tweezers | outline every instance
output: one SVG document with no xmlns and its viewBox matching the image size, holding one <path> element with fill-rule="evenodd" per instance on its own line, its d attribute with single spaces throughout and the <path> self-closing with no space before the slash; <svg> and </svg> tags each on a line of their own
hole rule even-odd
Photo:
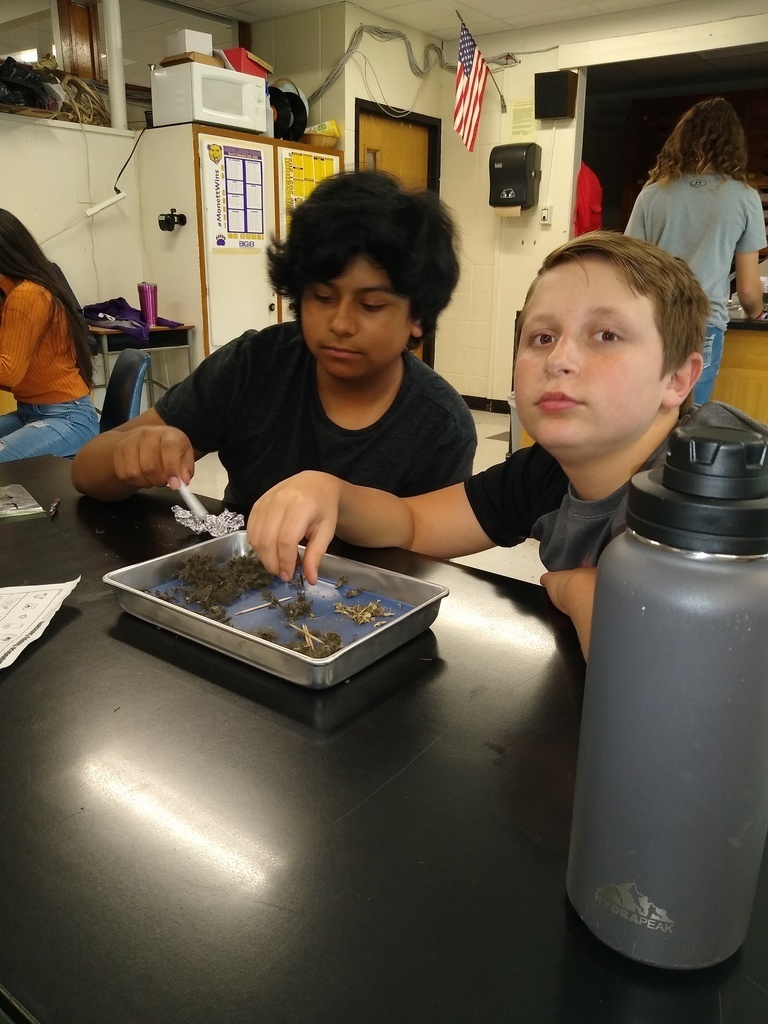
<svg viewBox="0 0 768 1024">
<path fill-rule="evenodd" d="M 297 595 L 304 597 L 305 595 L 305 582 L 300 551 L 297 551 L 297 561 L 294 576 L 294 582 Z"/>
</svg>

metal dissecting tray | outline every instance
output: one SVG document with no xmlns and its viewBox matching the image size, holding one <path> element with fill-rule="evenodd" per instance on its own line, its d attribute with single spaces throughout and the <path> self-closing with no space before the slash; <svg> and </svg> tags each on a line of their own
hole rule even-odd
<svg viewBox="0 0 768 1024">
<path fill-rule="evenodd" d="M 182 565 L 192 553 L 210 555 L 217 566 L 225 563 L 229 558 L 253 553 L 243 530 L 180 551 L 110 572 L 102 580 L 114 588 L 121 608 L 133 615 L 296 684 L 314 688 L 328 688 L 350 677 L 427 629 L 436 618 L 442 598 L 450 592 L 445 587 L 401 574 L 328 554 L 321 561 L 318 585 L 306 584 L 306 595 L 321 612 L 332 600 L 352 603 L 343 597 L 348 589 L 363 590 L 358 600 L 382 599 L 382 604 L 394 611 L 394 617 L 378 620 L 378 624 L 358 626 L 344 616 L 334 615 L 335 622 L 329 622 L 330 610 L 316 619 L 301 619 L 312 629 L 334 629 L 341 634 L 345 645 L 327 658 L 315 658 L 262 639 L 248 630 L 219 622 L 193 610 L 146 591 L 167 589 L 177 580 Z M 245 599 L 239 599 L 227 610 L 259 601 L 259 591 L 250 591 Z M 276 578 L 270 590 L 277 596 L 296 592 L 284 589 L 289 586 Z M 250 629 L 257 629 L 262 623 L 249 622 Z M 346 581 L 342 588 L 337 585 L 342 576 Z M 264 614 L 281 614 L 270 608 Z"/>
</svg>

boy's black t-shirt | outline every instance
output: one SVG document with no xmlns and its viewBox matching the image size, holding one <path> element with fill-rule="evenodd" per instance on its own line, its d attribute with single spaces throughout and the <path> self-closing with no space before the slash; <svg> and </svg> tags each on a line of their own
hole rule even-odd
<svg viewBox="0 0 768 1024">
<path fill-rule="evenodd" d="M 626 528 L 626 512 L 629 481 L 611 495 L 596 501 L 584 501 L 578 497 L 556 460 L 535 443 L 531 448 L 520 449 L 505 462 L 471 478 L 465 483 L 466 492 L 474 513 L 486 534 L 498 545 L 510 547 L 531 536 L 540 541 L 540 558 L 549 571 L 596 565 L 600 554 L 610 540 Z M 768 438 L 768 426 L 723 403 L 708 402 L 682 417 L 675 426 L 701 425 L 748 429 Z M 667 444 L 665 440 L 640 469 L 645 470 L 664 465 Z"/>
<path fill-rule="evenodd" d="M 405 372 L 399 391 L 392 404 L 378 421 L 360 430 L 343 429 L 326 416 L 316 390 L 316 362 L 305 343 L 298 323 L 289 322 L 246 333 L 212 353 L 184 380 L 170 389 L 155 405 L 164 422 L 183 430 L 197 451 L 216 452 L 230 479 L 224 496 L 228 504 L 248 509 L 263 492 L 282 480 L 303 470 L 321 470 L 353 483 L 382 489 L 403 496 L 417 495 L 462 481 L 470 475 L 477 441 L 474 423 L 466 403 L 447 381 L 408 351 L 403 354 Z"/>
<path fill-rule="evenodd" d="M 494 543 L 503 547 L 511 547 L 531 536 L 534 524 L 544 515 L 559 508 L 568 489 L 569 481 L 558 462 L 537 443 L 514 451 L 506 461 L 471 477 L 464 484 L 470 505 L 483 530 Z"/>
</svg>

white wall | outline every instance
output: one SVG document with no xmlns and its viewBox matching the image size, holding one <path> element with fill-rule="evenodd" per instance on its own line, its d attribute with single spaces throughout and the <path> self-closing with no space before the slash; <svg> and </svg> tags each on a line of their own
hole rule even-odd
<svg viewBox="0 0 768 1024">
<path fill-rule="evenodd" d="M 410 70 L 405 42 L 398 37 L 384 42 L 365 32 L 356 52 L 346 64 L 344 77 L 345 99 L 345 157 L 348 168 L 355 165 L 355 144 L 354 131 L 356 98 L 369 100 L 386 106 L 440 118 L 445 72 L 435 68 L 427 76 L 419 77 Z M 346 37 L 348 43 L 360 25 L 371 25 L 404 33 L 410 42 L 415 61 L 422 68 L 424 64 L 424 49 L 429 44 L 440 44 L 436 38 L 379 17 L 351 4 L 346 4 Z"/>
<path fill-rule="evenodd" d="M 519 66 L 503 70 L 494 77 L 506 101 L 507 113 L 502 113 L 500 96 L 491 83 L 487 86 L 475 152 L 469 153 L 455 132 L 444 130 L 452 122 L 453 88 L 444 91 L 442 196 L 454 215 L 461 234 L 461 276 L 457 290 L 441 320 L 436 345 L 436 368 L 465 396 L 505 399 L 511 389 L 511 367 L 514 320 L 528 286 L 546 253 L 568 239 L 574 185 L 582 119 L 532 123 L 533 132 L 518 133 L 520 112 L 533 101 L 533 73 L 556 70 L 552 53 L 534 54 Z M 539 226 L 539 207 L 524 211 L 517 217 L 501 217 L 489 204 L 489 156 L 495 146 L 517 141 L 536 141 L 542 148 L 542 171 L 538 204 L 552 206 L 552 224 Z"/>
<path fill-rule="evenodd" d="M 737 0 L 728 7 L 728 19 L 722 22 L 722 4 L 709 0 L 691 3 L 687 1 L 618 14 L 476 39 L 486 58 L 511 51 L 520 58 L 519 66 L 504 69 L 494 76 L 505 96 L 509 113 L 502 115 L 498 94 L 491 84 L 486 88 L 478 143 L 473 154 L 468 153 L 452 130 L 453 81 L 443 83 L 443 166 L 441 192 L 456 218 L 462 236 L 461 278 L 455 297 L 441 320 L 436 343 L 436 368 L 464 395 L 505 401 L 511 387 L 511 364 L 514 318 L 544 256 L 570 237 L 575 176 L 579 167 L 583 121 L 583 74 L 576 119 L 535 122 L 532 138 L 542 146 L 542 176 L 539 204 L 553 206 L 553 224 L 544 227 L 538 223 L 538 209 L 526 211 L 517 219 L 498 219 L 488 206 L 488 159 L 491 147 L 513 141 L 512 122 L 514 101 L 533 100 L 534 73 L 647 57 L 768 41 L 768 20 L 762 0 Z"/>
<path fill-rule="evenodd" d="M 308 96 L 329 76 L 346 49 L 344 4 L 335 4 L 330 6 L 257 23 L 252 26 L 252 50 L 275 68 L 269 82 L 279 85 L 280 77 L 287 77 Z M 332 118 L 343 122 L 344 100 L 344 82 L 341 76 L 322 98 L 310 107 L 309 125 Z"/>
<path fill-rule="evenodd" d="M 367 25 L 401 32 L 407 36 L 418 66 L 423 66 L 425 46 L 440 43 L 436 38 L 379 17 L 354 4 L 340 3 L 259 23 L 251 27 L 254 51 L 275 67 L 271 82 L 279 85 L 279 77 L 287 77 L 308 96 L 322 84 L 344 55 L 358 27 Z M 355 165 L 355 99 L 360 98 L 438 118 L 441 112 L 444 73 L 434 69 L 428 76 L 415 76 L 409 66 L 407 50 L 403 40 L 398 38 L 382 41 L 364 32 L 359 46 L 346 63 L 342 72 L 325 94 L 310 107 L 309 124 L 335 119 L 341 133 L 339 148 L 344 150 L 346 167 Z"/>
<path fill-rule="evenodd" d="M 60 265 L 82 305 L 122 295 L 137 304 L 136 283 L 143 279 L 146 270 L 140 235 L 136 160 L 131 161 L 120 178 L 119 186 L 127 198 L 88 219 L 84 211 L 112 196 L 114 183 L 136 140 L 134 133 L 54 122 L 20 115 L 0 114 L 0 151 L 5 155 L 0 164 L 0 204 L 21 219 L 39 242 L 49 258 Z"/>
</svg>

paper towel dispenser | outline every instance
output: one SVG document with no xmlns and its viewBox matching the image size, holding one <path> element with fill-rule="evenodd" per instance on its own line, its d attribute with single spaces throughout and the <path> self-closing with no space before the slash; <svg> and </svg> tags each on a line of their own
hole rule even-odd
<svg viewBox="0 0 768 1024">
<path fill-rule="evenodd" d="M 526 210 L 536 205 L 538 201 L 539 184 L 541 177 L 541 147 L 535 143 L 517 143 L 494 147 L 491 151 L 489 159 L 490 192 L 489 203 L 492 207 L 499 208 L 517 207 Z"/>
</svg>

